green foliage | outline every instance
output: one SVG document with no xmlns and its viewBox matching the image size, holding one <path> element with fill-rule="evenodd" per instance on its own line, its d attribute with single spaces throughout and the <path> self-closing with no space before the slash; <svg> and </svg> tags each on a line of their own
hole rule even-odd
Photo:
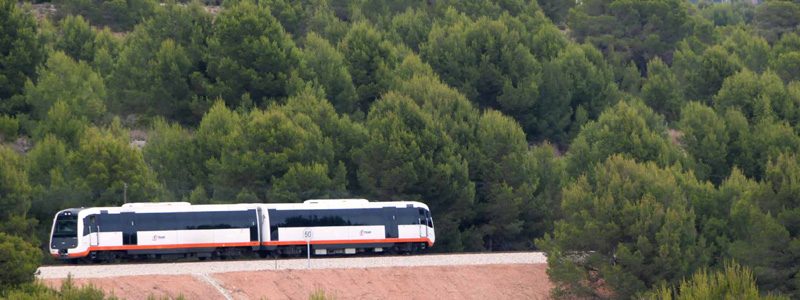
<svg viewBox="0 0 800 300">
<path fill-rule="evenodd" d="M 754 22 L 760 34 L 765 37 L 767 41 L 774 42 L 781 38 L 782 34 L 795 31 L 800 24 L 800 3 L 789 1 L 766 1 L 761 5 L 757 6 L 754 18 Z"/>
<path fill-rule="evenodd" d="M 340 113 L 349 113 L 354 112 L 356 108 L 357 94 L 343 54 L 339 51 L 326 40 L 313 32 L 307 35 L 304 42 L 303 59 L 306 68 L 301 71 L 303 78 L 309 79 L 324 89 L 328 99 Z"/>
<path fill-rule="evenodd" d="M 44 119 L 56 102 L 62 101 L 70 112 L 77 118 L 83 118 L 90 121 L 98 121 L 105 112 L 106 89 L 102 78 L 84 61 L 77 62 L 62 52 L 54 52 L 50 56 L 45 66 L 39 70 L 39 79 L 35 84 L 29 81 L 25 86 L 25 96 L 32 109 L 33 117 Z"/>
<path fill-rule="evenodd" d="M 4 271 L 0 275 L 0 289 L 5 291 L 23 284 L 33 282 L 35 273 L 39 265 L 41 258 L 41 252 L 34 246 L 19 237 L 0 232 L 0 257 L 4 257 L 0 261 L 0 265 Z M 4 292 L 0 292 L 0 296 L 4 296 Z"/>
<path fill-rule="evenodd" d="M 390 92 L 372 106 L 366 124 L 370 138 L 360 147 L 354 150 L 353 156 L 358 167 L 358 178 L 361 188 L 374 199 L 411 199 L 422 200 L 429 204 L 432 210 L 441 212 L 437 218 L 437 235 L 444 249 L 458 250 L 463 247 L 458 230 L 459 224 L 468 212 L 468 208 L 474 198 L 474 185 L 469 179 L 467 162 L 455 151 L 456 146 L 446 134 L 440 124 L 434 121 L 430 114 L 424 111 L 408 97 Z"/>
<path fill-rule="evenodd" d="M 154 17 L 137 26 L 127 38 L 119 53 L 119 58 L 109 79 L 110 94 L 113 100 L 112 111 L 124 114 L 138 113 L 149 115 L 159 115 L 186 123 L 196 122 L 202 113 L 194 113 L 195 108 L 204 110 L 198 98 L 205 95 L 207 82 L 205 75 L 205 56 L 208 51 L 205 40 L 211 33 L 211 16 L 197 3 L 184 7 L 173 3 L 160 8 Z"/>
<path fill-rule="evenodd" d="M 94 61 L 95 51 L 95 46 L 96 34 L 87 21 L 81 16 L 74 16 L 70 15 L 63 19 L 59 23 L 59 31 L 55 43 L 55 49 L 63 52 L 74 59 L 89 62 Z"/>
<path fill-rule="evenodd" d="M 800 210 L 798 202 L 800 135 L 800 36 L 796 35 L 798 1 L 771 0 L 761 4 L 671 0 L 498 1 L 462 0 L 412 1 L 360 0 L 234 0 L 208 12 L 201 2 L 160 4 L 151 0 L 58 0 L 55 18 L 36 21 L 26 5 L 0 0 L 0 177 L 0 231 L 17 234 L 34 243 L 47 240 L 54 212 L 67 207 L 119 205 L 125 192 L 129 201 L 189 201 L 193 203 L 293 202 L 322 197 L 364 197 L 376 200 L 421 200 L 431 205 L 439 238 L 434 251 L 545 249 L 551 261 L 550 272 L 559 296 L 608 298 L 655 297 L 644 293 L 659 286 L 661 294 L 679 297 L 713 289 L 680 283 L 697 269 L 717 270 L 733 257 L 750 269 L 761 292 L 798 297 Z M 96 290 L 62 292 L 24 283 L 6 294 L 18 298 L 103 298 Z M 706 287 L 711 274 L 696 276 Z"/>
<path fill-rule="evenodd" d="M 332 300 L 336 299 L 336 298 L 327 293 L 322 289 L 317 289 L 309 295 L 309 300 Z"/>
<path fill-rule="evenodd" d="M 435 120 L 441 122 L 450 138 L 460 146 L 457 150 L 465 159 L 470 157 L 469 150 L 476 141 L 475 130 L 480 118 L 480 113 L 463 94 L 443 83 L 429 65 L 422 62 L 418 56 L 409 54 L 396 69 L 394 74 L 396 80 L 391 87 L 394 92 L 410 97 L 423 110 L 432 114 Z M 469 166 L 476 166 L 476 162 L 472 162 Z"/>
<path fill-rule="evenodd" d="M 695 228 L 695 215 L 687 202 L 686 187 L 698 184 L 691 175 L 683 174 L 674 169 L 661 169 L 653 163 L 640 164 L 618 156 L 612 156 L 603 163 L 595 166 L 590 173 L 581 176 L 573 183 L 564 188 L 561 207 L 565 218 L 556 222 L 554 233 L 536 242 L 548 253 L 549 274 L 555 285 L 554 296 L 566 296 L 608 298 L 630 298 L 663 282 L 675 283 L 707 262 L 708 258 Z"/>
<path fill-rule="evenodd" d="M 432 26 L 432 19 L 426 11 L 421 9 L 417 10 L 411 9 L 407 9 L 406 11 L 393 17 L 391 21 L 390 31 L 395 38 L 413 50 L 418 52 L 422 44 L 427 41 L 428 35 Z"/>
<path fill-rule="evenodd" d="M 618 101 L 617 87 L 613 81 L 613 73 L 599 51 L 592 47 L 585 45 L 581 47 L 574 46 L 566 48 L 559 56 L 552 61 L 557 69 L 552 72 L 544 72 L 543 77 L 544 81 L 543 94 L 540 98 L 542 102 L 558 101 L 562 102 L 548 103 L 541 108 L 537 107 L 536 111 L 541 114 L 540 118 L 544 124 L 537 124 L 538 129 L 545 132 L 555 129 L 568 134 L 552 137 L 560 143 L 575 136 L 583 125 L 589 120 L 598 118 L 605 109 Z M 559 106 L 555 109 L 550 105 Z M 565 106 L 563 101 L 570 104 Z M 569 127 L 558 127 L 558 125 L 567 126 Z"/>
<path fill-rule="evenodd" d="M 198 161 L 199 153 L 192 135 L 178 124 L 171 124 L 162 119 L 157 119 L 148 134 L 147 144 L 143 149 L 143 158 L 152 169 L 162 184 L 170 194 L 169 199 L 181 199 L 192 194 L 196 184 L 200 179 L 199 175 L 202 167 Z"/>
<path fill-rule="evenodd" d="M 208 163 L 211 173 L 211 182 L 214 188 L 214 198 L 226 199 L 227 189 L 232 189 L 249 187 L 262 199 L 267 199 L 261 192 L 266 190 L 276 177 L 282 177 L 291 167 L 295 162 L 313 162 L 328 163 L 332 161 L 334 153 L 332 142 L 324 137 L 319 127 L 307 116 L 300 114 L 291 114 L 282 109 L 275 107 L 264 111 L 254 110 L 243 120 L 242 129 L 242 136 L 243 142 L 238 149 L 234 148 L 223 152 L 219 160 Z"/>
<path fill-rule="evenodd" d="M 786 53 L 794 51 L 800 51 L 800 35 L 793 33 L 788 33 L 783 35 L 780 40 L 775 43 L 774 48 L 775 53 L 780 54 Z"/>
<path fill-rule="evenodd" d="M 308 22 L 308 31 L 317 33 L 324 37 L 332 43 L 337 44 L 346 35 L 349 30 L 350 24 L 339 18 L 335 12 L 338 8 L 336 0 L 331 1 L 321 1 L 317 3 L 311 9 L 310 16 Z"/>
<path fill-rule="evenodd" d="M 743 264 L 753 269 L 761 289 L 770 292 L 786 292 L 790 295 L 797 295 L 797 284 L 791 279 L 799 270 L 794 263 L 800 256 L 797 237 L 793 239 L 788 231 L 770 215 L 762 212 L 748 199 L 743 199 L 735 203 L 731 211 L 732 227 L 734 235 L 737 239 L 730 244 L 728 251 L 730 256 Z"/>
<path fill-rule="evenodd" d="M 17 136 L 19 132 L 19 122 L 16 118 L 5 115 L 0 115 L 0 142 L 5 141 L 13 141 Z"/>
<path fill-rule="evenodd" d="M 495 111 L 489 111 L 484 113 L 478 123 L 476 139 L 482 142 L 476 146 L 473 162 L 477 188 L 477 206 L 479 211 L 476 224 L 479 230 L 484 236 L 485 248 L 490 250 L 518 248 L 529 242 L 529 238 L 536 236 L 542 232 L 526 232 L 525 229 L 534 230 L 548 227 L 547 213 L 531 213 L 524 208 L 535 209 L 545 206 L 536 196 L 541 174 L 538 172 L 540 163 L 545 163 L 528 150 L 524 132 L 515 121 Z"/>
<path fill-rule="evenodd" d="M 687 164 L 688 158 L 683 155 L 676 145 L 671 143 L 662 117 L 656 114 L 648 107 L 639 101 L 627 102 L 623 101 L 608 109 L 595 121 L 587 123 L 572 143 L 567 159 L 568 170 L 571 176 L 578 176 L 590 166 L 605 161 L 609 156 L 620 155 L 642 162 L 652 161 L 663 167 L 679 163 Z"/>
<path fill-rule="evenodd" d="M 277 0 L 267 0 L 256 2 L 262 5 L 269 7 L 272 14 L 282 25 L 287 32 L 295 36 L 303 36 L 306 32 L 306 24 L 308 17 L 308 13 L 306 8 L 310 8 L 312 1 L 299 1 Z"/>
<path fill-rule="evenodd" d="M 779 54 L 774 60 L 771 67 L 780 75 L 783 80 L 788 82 L 795 80 L 800 80 L 800 59 L 800 51 L 793 51 L 787 53 Z"/>
<path fill-rule="evenodd" d="M 767 119 L 752 125 L 750 134 L 737 140 L 731 139 L 733 141 L 741 143 L 739 146 L 744 151 L 736 152 L 732 162 L 741 167 L 746 175 L 756 178 L 760 178 L 764 172 L 767 164 L 770 159 L 777 158 L 779 154 L 786 152 L 796 152 L 800 150 L 800 136 L 798 136 L 791 126 L 784 122 L 777 122 Z"/>
<path fill-rule="evenodd" d="M 320 97 L 314 94 L 309 90 L 304 90 L 299 92 L 296 96 L 289 98 L 284 108 L 293 114 L 301 114 L 310 118 L 312 122 L 318 126 L 322 134 L 332 142 L 334 153 L 333 160 L 329 165 L 337 177 L 341 167 L 338 163 L 344 163 L 347 170 L 347 186 L 353 187 L 357 187 L 357 180 L 355 172 L 354 161 L 351 154 L 352 150 L 366 142 L 368 135 L 367 131 L 362 124 L 353 121 L 345 115 L 343 116 L 337 114 L 334 108 L 331 104 Z"/>
<path fill-rule="evenodd" d="M 41 140 L 28 152 L 26 161 L 29 174 L 30 183 L 34 185 L 51 185 L 53 177 L 52 172 L 62 173 L 67 169 L 68 159 L 67 145 L 62 141 L 53 135 L 48 135 Z"/>
<path fill-rule="evenodd" d="M 739 25 L 751 22 L 755 11 L 755 6 L 745 1 L 736 1 L 727 3 L 714 2 L 702 8 L 700 12 L 703 17 L 711 21 L 716 26 L 720 26 Z"/>
<path fill-rule="evenodd" d="M 522 41 L 523 35 L 510 23 L 514 21 L 508 18 L 497 20 L 481 18 L 476 21 L 458 22 L 449 26 L 434 26 L 429 35 L 429 43 L 424 45 L 421 50 L 422 55 L 441 76 L 444 82 L 457 88 L 471 100 L 480 106 L 498 109 L 513 116 L 518 119 L 522 119 L 531 112 L 537 100 L 539 92 L 538 82 L 542 66 Z"/>
<path fill-rule="evenodd" d="M 737 56 L 744 66 L 756 72 L 763 72 L 768 66 L 768 61 L 770 58 L 770 47 L 767 41 L 763 38 L 751 32 L 739 27 L 734 29 L 726 38 L 722 45 L 729 52 Z"/>
<path fill-rule="evenodd" d="M 220 97 L 232 106 L 247 106 L 247 99 L 251 99 L 255 105 L 264 105 L 273 99 L 289 97 L 289 79 L 295 75 L 301 54 L 278 20 L 273 17 L 268 6 L 247 1 L 242 1 L 224 10 L 216 17 L 211 35 L 208 39 L 208 66 L 207 73 L 211 81 L 210 96 Z"/>
<path fill-rule="evenodd" d="M 713 299 L 746 299 L 750 300 L 765 299 L 788 299 L 788 298 L 776 296 L 761 296 L 755 282 L 753 272 L 749 269 L 733 262 L 725 265 L 724 269 L 710 273 L 705 267 L 693 274 L 691 278 L 687 280 L 682 280 L 679 287 L 672 289 L 665 286 L 648 294 L 648 298 L 663 300 L 690 300 Z"/>
<path fill-rule="evenodd" d="M 127 190 L 127 201 L 132 202 L 148 202 L 152 200 L 161 187 L 157 184 L 154 173 L 145 163 L 141 151 L 130 146 L 127 131 L 118 127 L 119 123 L 114 123 L 110 128 L 106 129 L 89 128 L 81 138 L 76 151 L 71 153 L 69 157 L 70 165 L 68 175 L 75 179 L 73 185 L 79 188 L 88 188 L 92 205 L 119 205 L 123 203 L 123 193 Z"/>
<path fill-rule="evenodd" d="M 717 111 L 724 111 L 730 108 L 734 108 L 742 112 L 749 120 L 754 121 L 777 116 L 781 117 L 793 115 L 797 108 L 798 103 L 794 103 L 790 100 L 783 84 L 778 76 L 768 71 L 759 76 L 746 69 L 725 79 L 721 88 L 717 94 L 713 98 Z"/>
<path fill-rule="evenodd" d="M 443 0 L 441 3 L 443 7 L 455 7 L 461 12 L 474 19 L 484 16 L 495 18 L 505 15 L 510 15 L 515 17 L 519 16 L 534 15 L 540 11 L 535 1 L 509 0 L 495 0 L 491 1 L 469 0 Z"/>
<path fill-rule="evenodd" d="M 96 32 L 94 44 L 94 59 L 91 64 L 106 81 L 113 71 L 115 60 L 118 56 L 121 45 L 121 39 L 113 34 L 108 27 Z"/>
<path fill-rule="evenodd" d="M 35 80 L 38 65 L 46 59 L 44 48 L 37 36 L 37 25 L 32 13 L 23 8 L 17 7 L 17 1 L 9 0 L 1 0 L 0 5 L 0 42 L 0 80 L 0 112 L 12 115 L 28 111 L 23 100 L 11 98 L 23 92 L 23 88 L 28 80 Z"/>
<path fill-rule="evenodd" d="M 564 34 L 555 27 L 553 26 L 543 26 L 532 36 L 532 52 L 536 55 L 539 60 L 550 60 L 558 56 L 559 52 L 568 46 L 568 41 Z"/>
<path fill-rule="evenodd" d="M 660 58 L 656 58 L 647 63 L 648 76 L 646 81 L 642 87 L 641 94 L 646 104 L 651 107 L 655 111 L 665 116 L 668 121 L 675 121 L 678 117 L 680 110 L 684 103 L 682 88 L 676 77 L 668 66 L 662 62 Z"/>
<path fill-rule="evenodd" d="M 769 190 L 768 196 L 761 199 L 761 206 L 767 211 L 775 215 L 789 229 L 792 234 L 796 235 L 800 234 L 800 229 L 799 225 L 791 214 L 798 208 L 800 208 L 800 201 L 795 197 L 800 190 L 800 176 L 800 161 L 796 153 L 789 152 L 778 155 L 767 164 L 764 179 L 768 186 Z"/>
<path fill-rule="evenodd" d="M 383 34 L 367 23 L 362 22 L 353 24 L 339 45 L 347 63 L 357 94 L 357 109 L 366 112 L 370 106 L 386 89 L 389 72 L 396 63 L 397 57 L 394 47 L 391 43 L 385 40 Z"/>
<path fill-rule="evenodd" d="M 800 258 L 800 220 L 798 216 L 800 205 L 796 197 L 799 185 L 797 177 L 800 173 L 800 163 L 794 151 L 778 155 L 767 164 L 761 191 L 757 191 L 754 199 L 746 203 L 741 203 L 732 213 L 732 217 L 735 221 L 735 234 L 739 239 L 730 245 L 730 255 L 753 269 L 758 283 L 762 290 L 784 294 L 791 297 L 800 296 L 800 285 L 795 278 L 800 269 L 794 262 Z"/>
<path fill-rule="evenodd" d="M 571 1 L 551 0 L 537 0 L 538 4 L 546 15 L 554 22 L 552 23 L 560 24 L 565 23 L 570 9 L 576 5 L 576 2 Z"/>
<path fill-rule="evenodd" d="M 656 57 L 660 57 L 668 62 L 676 43 L 692 33 L 693 24 L 689 14 L 689 10 L 687 1 L 672 0 L 637 1 L 622 0 L 584 0 L 569 12 L 568 24 L 572 30 L 571 34 L 580 42 L 589 42 L 610 52 L 620 52 L 624 57 L 623 61 L 633 60 L 640 68 L 644 67 L 645 63 Z"/>
<path fill-rule="evenodd" d="M 228 109 L 222 101 L 217 101 L 205 115 L 200 123 L 195 136 L 195 141 L 199 157 L 195 163 L 200 163 L 202 168 L 198 180 L 200 184 L 207 187 L 212 186 L 209 180 L 210 172 L 208 165 L 215 160 L 219 160 L 223 153 L 229 149 L 234 149 L 240 143 L 242 121 L 239 114 Z"/>
<path fill-rule="evenodd" d="M 66 207 L 77 207 L 87 205 L 86 201 L 90 196 L 89 187 L 73 185 L 73 181 L 66 175 L 71 171 L 69 159 L 70 154 L 66 144 L 53 135 L 47 135 L 42 139 L 28 152 L 26 161 L 29 174 L 29 180 L 32 187 L 32 193 L 30 215 L 40 221 L 40 225 L 36 233 L 40 240 L 48 240 L 53 219 L 53 215 L 58 211 Z"/>
<path fill-rule="evenodd" d="M 72 146 L 77 146 L 82 135 L 88 126 L 88 120 L 83 116 L 77 116 L 68 106 L 65 102 L 59 100 L 51 107 L 45 119 L 40 122 L 34 133 L 35 136 L 40 139 L 49 135 L 53 135 L 63 140 Z"/>
<path fill-rule="evenodd" d="M 697 228 L 707 243 L 709 253 L 712 258 L 711 266 L 720 266 L 729 258 L 728 249 L 732 241 L 736 239 L 730 227 L 737 220 L 731 219 L 731 210 L 735 203 L 750 198 L 752 193 L 760 189 L 759 183 L 744 176 L 739 169 L 733 168 L 729 176 L 720 183 L 716 190 L 706 185 L 704 189 L 695 192 L 696 196 L 692 200 L 692 206 L 697 216 Z"/>
<path fill-rule="evenodd" d="M 741 70 L 741 64 L 736 57 L 729 54 L 720 46 L 714 46 L 703 51 L 702 55 L 695 54 L 691 49 L 687 49 L 682 53 L 677 53 L 675 57 L 676 72 L 679 77 L 683 78 L 683 83 L 687 86 L 686 91 L 686 97 L 690 100 L 704 101 L 706 103 L 710 103 L 711 97 L 717 93 L 721 87 L 725 79 Z"/>
<path fill-rule="evenodd" d="M 189 80 L 191 69 L 191 63 L 184 48 L 176 44 L 173 40 L 167 39 L 157 49 L 152 58 L 142 61 L 134 62 L 129 55 L 135 51 L 138 55 L 142 49 L 127 48 L 122 50 L 120 63 L 128 72 L 142 70 L 136 73 L 146 76 L 126 77 L 119 73 L 115 73 L 113 79 L 122 85 L 116 87 L 118 93 L 116 97 L 120 102 L 118 110 L 123 110 L 129 112 L 146 112 L 150 114 L 162 114 L 174 118 L 186 119 L 188 105 L 192 95 Z M 139 67 L 132 67 L 135 63 Z"/>
<path fill-rule="evenodd" d="M 31 189 L 22 157 L 6 146 L 0 146 L 0 233 L 4 232 L 23 237 L 31 241 L 33 229 L 36 224 L 36 220 L 27 218 L 27 212 L 29 211 L 31 203 L 30 197 Z"/>
<path fill-rule="evenodd" d="M 686 151 L 696 160 L 695 173 L 699 179 L 708 179 L 715 183 L 720 183 L 729 173 L 730 167 L 727 160 L 729 139 L 725 121 L 717 115 L 713 109 L 696 102 L 691 102 L 683 107 L 678 127 L 683 135 L 680 140 Z"/>
<path fill-rule="evenodd" d="M 81 15 L 93 24 L 97 26 L 108 26 L 117 31 L 125 31 L 131 29 L 142 20 L 152 16 L 158 5 L 157 1 L 151 0 L 128 0 L 124 1 L 120 0 L 59 0 L 58 3 L 63 14 L 68 15 Z"/>
<path fill-rule="evenodd" d="M 567 180 L 566 165 L 565 160 L 560 157 L 558 152 L 552 144 L 544 143 L 530 149 L 528 154 L 536 163 L 537 168 L 533 170 L 532 178 L 538 178 L 539 183 L 531 198 L 526 201 L 522 208 L 522 219 L 526 222 L 522 225 L 530 243 L 536 238 L 542 237 L 546 233 L 552 232 L 555 221 L 562 217 L 562 213 L 560 209 L 562 187 L 566 184 Z"/>
<path fill-rule="evenodd" d="M 328 165 L 317 163 L 309 166 L 298 164 L 291 165 L 284 175 L 274 181 L 272 189 L 267 197 L 272 201 L 282 203 L 297 203 L 307 199 L 326 198 L 337 198 L 341 195 L 346 195 L 345 182 L 346 171 L 342 162 L 329 176 Z"/>
<path fill-rule="evenodd" d="M 271 106 L 265 110 L 254 110 L 245 115 L 229 110 L 219 101 L 201 122 L 195 141 L 199 157 L 194 161 L 203 161 L 200 174 L 208 174 L 208 178 L 197 178 L 197 183 L 210 187 L 213 198 L 226 201 L 232 200 L 241 192 L 247 190 L 258 201 L 297 201 L 310 197 L 332 196 L 345 194 L 347 171 L 343 164 L 349 161 L 349 149 L 363 138 L 358 126 L 352 123 L 346 118 L 340 118 L 331 105 L 311 94 L 303 93 L 299 96 L 291 98 L 285 106 Z M 314 187 L 307 186 L 313 182 Z"/>
<path fill-rule="evenodd" d="M 76 286 L 72 278 L 68 277 L 61 282 L 61 286 L 57 289 L 50 288 L 39 282 L 22 285 L 17 289 L 9 291 L 6 296 L 9 300 L 45 300 L 49 299 L 68 300 L 116 300 L 117 298 L 112 295 L 108 296 L 100 289 L 90 284 L 80 286 Z"/>
</svg>

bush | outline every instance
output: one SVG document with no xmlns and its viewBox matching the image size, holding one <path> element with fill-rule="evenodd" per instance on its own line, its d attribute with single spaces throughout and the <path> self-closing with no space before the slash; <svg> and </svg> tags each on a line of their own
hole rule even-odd
<svg viewBox="0 0 800 300">
<path fill-rule="evenodd" d="M 104 292 L 90 284 L 79 287 L 75 285 L 71 277 L 69 277 L 61 283 L 61 287 L 58 290 L 50 288 L 40 282 L 25 284 L 14 290 L 9 291 L 5 296 L 8 300 L 50 300 L 54 299 L 65 300 L 113 300 L 118 299 L 114 296 L 105 296 Z"/>
<path fill-rule="evenodd" d="M 0 271 L 0 290 L 7 290 L 18 286 L 22 284 L 29 283 L 34 280 L 34 275 L 41 261 L 41 251 L 21 238 L 0 232 Z"/>
<path fill-rule="evenodd" d="M 309 300 L 332 300 L 336 299 L 336 298 L 326 293 L 324 289 L 320 288 L 316 288 L 309 296 Z"/>
<path fill-rule="evenodd" d="M 680 286 L 674 289 L 663 286 L 652 293 L 645 298 L 652 299 L 666 300 L 723 299 L 789 299 L 784 297 L 770 295 L 762 297 L 759 293 L 752 271 L 735 263 L 729 263 L 723 268 L 725 269 L 709 274 L 707 269 L 702 269 L 694 274 L 690 280 L 681 282 Z"/>
<path fill-rule="evenodd" d="M 61 0 L 57 2 L 61 4 L 64 15 L 80 15 L 87 19 L 94 26 L 109 26 L 115 31 L 129 31 L 139 22 L 144 19 L 151 17 L 155 12 L 157 5 L 156 1 L 150 0 L 132 0 L 128 1 L 120 0 Z"/>
<path fill-rule="evenodd" d="M 19 121 L 15 118 L 10 116 L 4 115 L 0 115 L 0 141 L 12 141 L 16 138 L 19 131 Z"/>
</svg>

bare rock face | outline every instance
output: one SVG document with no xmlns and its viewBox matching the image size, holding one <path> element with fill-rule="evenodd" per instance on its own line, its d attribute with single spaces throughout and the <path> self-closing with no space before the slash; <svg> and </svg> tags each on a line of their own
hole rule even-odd
<svg viewBox="0 0 800 300">
<path fill-rule="evenodd" d="M 28 137 L 18 137 L 14 143 L 13 142 L 12 148 L 19 153 L 23 154 L 28 152 L 33 146 L 32 142 L 31 141 Z"/>
</svg>

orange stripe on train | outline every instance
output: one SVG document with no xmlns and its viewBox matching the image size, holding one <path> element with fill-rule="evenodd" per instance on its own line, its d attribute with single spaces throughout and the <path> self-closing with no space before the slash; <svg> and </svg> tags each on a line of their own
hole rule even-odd
<svg viewBox="0 0 800 300">
<path fill-rule="evenodd" d="M 91 251 L 107 251 L 130 250 L 147 250 L 170 249 L 193 248 L 241 247 L 244 246 L 259 246 L 259 242 L 243 242 L 241 243 L 206 243 L 184 244 L 148 245 L 133 245 L 111 246 L 91 246 L 85 251 L 73 253 L 68 253 L 67 258 L 78 258 L 87 256 Z M 396 243 L 417 242 L 425 242 L 430 246 L 434 245 L 429 238 L 388 238 L 386 239 L 352 240 L 322 240 L 310 241 L 310 244 L 315 245 L 348 244 Z M 306 240 L 299 241 L 271 241 L 263 242 L 260 244 L 267 246 L 306 245 Z M 50 254 L 57 259 L 63 256 L 58 254 Z"/>
</svg>

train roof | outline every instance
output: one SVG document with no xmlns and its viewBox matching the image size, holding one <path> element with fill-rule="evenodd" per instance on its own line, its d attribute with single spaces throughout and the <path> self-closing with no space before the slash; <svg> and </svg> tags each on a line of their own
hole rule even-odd
<svg viewBox="0 0 800 300">
<path fill-rule="evenodd" d="M 188 202 L 152 202 L 128 203 L 121 206 L 109 207 L 99 207 L 71 208 L 63 211 L 71 211 L 76 213 L 83 210 L 98 211 L 106 211 L 110 213 L 127 212 L 138 212 L 142 211 L 151 212 L 192 211 L 214 211 L 235 209 L 239 209 L 243 210 L 260 208 L 265 209 L 289 210 L 296 209 L 332 209 L 355 208 L 372 208 L 395 207 L 400 208 L 411 207 L 429 209 L 427 205 L 423 203 L 415 201 L 370 201 L 366 199 L 313 199 L 307 200 L 302 203 L 252 203 L 230 204 L 192 204 Z"/>
</svg>

